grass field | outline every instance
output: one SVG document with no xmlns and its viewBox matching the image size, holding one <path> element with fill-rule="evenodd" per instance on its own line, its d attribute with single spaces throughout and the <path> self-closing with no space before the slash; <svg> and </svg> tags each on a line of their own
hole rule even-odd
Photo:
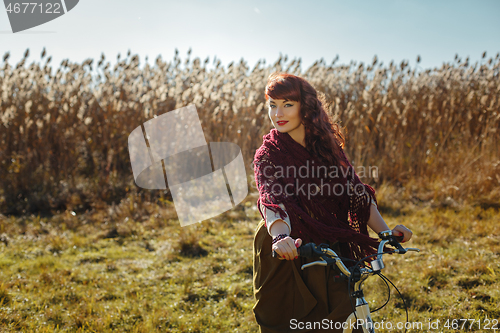
<svg viewBox="0 0 500 333">
<path fill-rule="evenodd" d="M 175 210 L 171 202 L 165 201 L 152 205 L 145 201 L 139 204 L 129 197 L 117 205 L 77 215 L 69 211 L 47 218 L 36 216 L 18 218 L 1 216 L 0 221 L 0 326 L 2 331 L 43 332 L 99 332 L 116 331 L 139 332 L 259 332 L 253 315 L 252 272 L 252 243 L 254 231 L 260 219 L 255 203 L 256 197 L 252 194 L 235 209 L 210 220 L 182 228 L 176 218 Z M 492 331 L 483 329 L 488 320 L 500 319 L 498 304 L 500 300 L 500 260 L 500 212 L 494 208 L 439 206 L 428 204 L 414 204 L 401 198 L 394 200 L 395 192 L 388 188 L 381 188 L 378 193 L 382 215 L 391 227 L 402 222 L 413 230 L 414 237 L 408 246 L 419 247 L 422 252 L 387 256 L 385 273 L 402 292 L 409 306 L 410 325 L 420 322 L 423 326 L 409 331 L 452 332 L 452 319 L 481 319 L 481 330 L 476 322 L 469 331 Z M 395 324 L 406 321 L 403 304 L 393 291 L 391 300 L 385 308 L 373 314 L 374 321 Z M 387 296 L 385 285 L 376 277 L 366 283 L 372 287 L 365 294 L 373 308 L 380 306 Z M 436 325 L 436 330 L 428 329 L 429 321 Z M 449 318 L 450 329 L 444 326 Z"/>
</svg>

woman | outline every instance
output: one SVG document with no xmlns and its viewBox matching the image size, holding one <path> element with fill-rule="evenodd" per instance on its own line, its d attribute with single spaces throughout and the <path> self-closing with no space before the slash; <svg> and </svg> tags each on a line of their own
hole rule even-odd
<svg viewBox="0 0 500 333">
<path fill-rule="evenodd" d="M 322 331 L 333 332 L 331 324 L 326 327 L 326 323 L 344 322 L 352 310 L 346 282 L 334 276 L 338 274 L 334 267 L 313 266 L 301 271 L 301 265 L 316 259 L 297 258 L 297 248 L 304 242 L 327 243 L 342 257 L 358 260 L 375 252 L 379 241 L 368 236 L 367 225 L 376 233 L 390 229 L 378 212 L 374 188 L 361 182 L 343 152 L 344 138 L 339 126 L 331 122 L 315 89 L 304 79 L 287 73 L 274 73 L 269 77 L 265 93 L 270 118 L 274 127 L 263 139 L 263 144 L 256 152 L 254 159 L 254 171 L 259 194 L 257 204 L 262 217 L 255 234 L 254 243 L 254 294 L 256 301 L 253 310 L 261 332 L 319 332 L 323 329 L 306 329 L 312 327 L 329 328 Z M 409 228 L 399 225 L 392 230 L 395 235 L 404 235 L 403 243 L 413 236 Z M 280 256 L 280 260 L 271 256 L 273 249 Z"/>
</svg>

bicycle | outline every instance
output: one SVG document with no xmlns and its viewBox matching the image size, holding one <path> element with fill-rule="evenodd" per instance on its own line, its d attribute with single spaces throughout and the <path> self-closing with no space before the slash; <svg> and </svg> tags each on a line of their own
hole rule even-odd
<svg viewBox="0 0 500 333">
<path fill-rule="evenodd" d="M 354 290 L 350 295 L 356 299 L 355 307 L 351 299 L 351 304 L 353 311 L 346 320 L 339 328 L 343 328 L 343 333 L 351 333 L 354 328 L 361 327 L 364 333 L 375 333 L 376 326 L 372 320 L 368 303 L 364 297 L 362 286 L 364 281 L 370 276 L 375 275 L 379 275 L 386 284 L 389 290 L 389 296 L 384 305 L 372 312 L 374 312 L 384 307 L 390 301 L 390 288 L 388 282 L 394 287 L 402 298 L 405 305 L 406 315 L 406 320 L 408 323 L 408 313 L 404 299 L 399 291 L 393 283 L 387 278 L 381 274 L 381 270 L 385 267 L 382 258 L 383 255 L 393 253 L 405 254 L 409 251 L 419 252 L 419 248 L 403 248 L 399 242 L 404 238 L 401 236 L 394 236 L 390 230 L 378 233 L 381 240 L 377 253 L 364 258 L 351 267 L 346 267 L 337 253 L 328 247 L 328 245 L 323 243 L 318 246 L 314 243 L 308 243 L 298 248 L 298 255 L 305 258 L 320 257 L 321 260 L 308 263 L 301 266 L 302 270 L 313 265 L 330 266 L 334 264 L 339 268 L 341 277 L 347 279 L 349 292 L 351 289 L 351 283 L 354 283 Z M 361 266 L 367 259 L 375 256 L 377 258 L 370 263 L 371 268 Z M 393 251 L 384 252 L 384 248 L 387 243 L 395 248 Z M 277 253 L 273 251 L 272 256 L 277 257 Z"/>
</svg>

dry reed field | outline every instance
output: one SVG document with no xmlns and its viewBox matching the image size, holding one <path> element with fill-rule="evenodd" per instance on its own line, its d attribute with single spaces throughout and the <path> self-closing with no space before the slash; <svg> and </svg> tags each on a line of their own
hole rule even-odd
<svg viewBox="0 0 500 333">
<path fill-rule="evenodd" d="M 434 201 L 440 203 L 466 202 L 485 206 L 498 205 L 500 198 L 500 151 L 499 146 L 500 104 L 499 55 L 474 64 L 458 58 L 435 69 L 411 69 L 407 62 L 385 65 L 374 59 L 372 64 L 335 65 L 335 61 L 328 66 L 322 59 L 302 73 L 299 60 L 278 59 L 273 65 L 258 63 L 251 71 L 243 59 L 224 68 L 220 66 L 220 60 L 214 59 L 216 69 L 206 70 L 209 58 L 202 61 L 198 58 L 181 60 L 177 53 L 172 61 L 164 61 L 158 56 L 153 66 L 148 63 L 140 70 L 138 57 L 130 53 L 112 68 L 103 55 L 96 65 L 91 58 L 79 64 L 64 60 L 52 76 L 51 58 L 42 53 L 43 63 L 33 62 L 27 66 L 29 54 L 27 49 L 24 59 L 14 66 L 8 63 L 9 53 L 5 54 L 0 71 L 0 162 L 0 212 L 11 214 L 54 211 L 67 209 L 81 212 L 101 204 L 117 203 L 131 191 L 136 191 L 128 156 L 127 137 L 133 129 L 152 117 L 192 103 L 196 105 L 207 141 L 225 141 L 237 143 L 243 152 L 248 174 L 252 175 L 251 164 L 255 150 L 261 143 L 261 137 L 269 131 L 271 125 L 264 106 L 264 89 L 268 75 L 275 71 L 285 71 L 305 77 L 328 98 L 330 115 L 344 126 L 348 135 L 347 151 L 356 166 L 377 166 L 379 170 L 377 177 L 364 178 L 365 182 L 379 184 L 388 182 L 409 192 L 415 201 Z M 161 194 L 148 191 L 147 195 L 157 199 Z"/>
<path fill-rule="evenodd" d="M 326 96 L 329 115 L 347 131 L 346 151 L 355 167 L 377 166 L 378 174 L 359 176 L 375 188 L 380 210 L 388 225 L 406 224 L 415 234 L 408 246 L 421 248 L 422 252 L 388 256 L 385 273 L 401 291 L 409 310 L 411 332 L 489 332 L 499 327 L 500 277 L 500 55 L 473 63 L 458 57 L 438 68 L 426 69 L 405 62 L 385 65 L 374 58 L 372 63 L 328 64 L 322 59 L 302 72 L 300 60 L 281 57 L 271 65 L 261 61 L 251 70 L 243 59 L 224 68 L 218 59 L 213 59 L 214 69 L 208 69 L 209 59 L 181 59 L 177 52 L 170 62 L 160 58 L 140 69 L 138 57 L 130 52 L 112 68 L 103 54 L 96 64 L 92 58 L 80 64 L 64 60 L 56 70 L 51 67 L 51 58 L 43 50 L 41 62 L 29 61 L 29 49 L 18 64 L 9 64 L 9 52 L 4 55 L 0 70 L 0 332 L 259 332 L 252 311 L 252 239 L 260 218 L 251 162 L 263 136 L 271 129 L 263 94 L 268 75 L 275 71 L 286 71 L 304 77 Z M 240 145 L 249 177 L 250 195 L 234 209 L 198 224 L 181 227 L 169 191 L 140 190 L 134 182 L 126 143 L 130 132 L 148 119 L 189 104 L 196 104 L 207 142 L 226 141 Z M 404 303 L 393 291 L 389 305 L 372 315 L 376 322 L 405 323 Z M 373 309 L 382 305 L 387 297 L 385 285 L 375 278 L 367 282 L 372 288 L 365 294 Z M 428 329 L 429 322 L 437 323 L 436 329 Z M 382 332 L 404 332 L 393 328 Z"/>
</svg>

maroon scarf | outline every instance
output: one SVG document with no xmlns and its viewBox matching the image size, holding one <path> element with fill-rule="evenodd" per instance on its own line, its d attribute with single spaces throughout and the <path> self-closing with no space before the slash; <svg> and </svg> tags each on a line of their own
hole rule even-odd
<svg viewBox="0 0 500 333">
<path fill-rule="evenodd" d="M 288 133 L 282 133 L 274 128 L 269 133 L 263 136 L 263 145 L 255 152 L 254 163 L 255 178 L 259 194 L 257 206 L 262 217 L 266 216 L 259 207 L 261 203 L 274 212 L 279 213 L 282 219 L 289 215 L 292 229 L 290 237 L 295 238 L 301 238 L 304 244 L 311 242 L 318 244 L 339 242 L 340 249 L 343 256 L 358 260 L 376 252 L 378 241 L 368 236 L 367 223 L 370 213 L 370 196 L 376 202 L 375 191 L 371 186 L 362 183 L 342 150 L 342 154 L 346 167 L 338 166 L 328 166 L 291 137 Z M 285 206 L 286 213 L 278 206 L 279 202 Z"/>
</svg>

